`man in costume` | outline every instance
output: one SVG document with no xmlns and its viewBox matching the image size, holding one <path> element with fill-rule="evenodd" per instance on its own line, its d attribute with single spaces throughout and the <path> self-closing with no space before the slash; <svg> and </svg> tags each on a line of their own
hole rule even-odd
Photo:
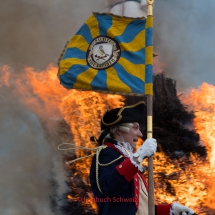
<svg viewBox="0 0 215 215">
<path fill-rule="evenodd" d="M 98 141 L 101 148 L 93 158 L 90 173 L 90 180 L 92 189 L 98 208 L 98 215 L 148 215 L 148 200 L 147 183 L 143 174 L 143 170 L 141 164 L 143 159 L 156 153 L 157 144 L 156 140 L 152 138 L 146 139 L 135 153 L 137 140 L 142 137 L 140 126 L 141 122 L 146 119 L 146 106 L 144 102 L 138 102 L 137 104 L 114 109 L 105 112 L 101 120 L 101 133 Z M 156 215 L 186 215 L 195 214 L 191 209 L 176 202 L 172 203 L 174 204 L 155 205 L 155 211 Z"/>
</svg>

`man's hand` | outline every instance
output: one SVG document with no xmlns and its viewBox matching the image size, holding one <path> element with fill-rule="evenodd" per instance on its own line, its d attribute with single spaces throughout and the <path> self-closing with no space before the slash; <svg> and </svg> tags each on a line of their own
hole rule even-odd
<svg viewBox="0 0 215 215">
<path fill-rule="evenodd" d="M 132 156 L 137 157 L 137 160 L 140 164 L 144 158 L 147 157 L 151 156 L 151 155 L 155 154 L 157 147 L 157 143 L 156 139 L 152 138 L 148 138 L 148 140 L 147 138 L 140 148 L 137 151 L 137 152 Z"/>
<path fill-rule="evenodd" d="M 171 207 L 170 211 L 170 215 L 197 215 L 193 210 L 186 206 L 183 206 L 177 202 L 174 202 Z"/>
</svg>

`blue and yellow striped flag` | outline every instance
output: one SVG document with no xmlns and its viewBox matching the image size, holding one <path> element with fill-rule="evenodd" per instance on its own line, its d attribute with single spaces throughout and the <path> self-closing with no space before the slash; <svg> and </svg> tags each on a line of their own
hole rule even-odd
<svg viewBox="0 0 215 215">
<path fill-rule="evenodd" d="M 152 80 L 153 46 L 152 41 L 152 29 L 153 17 L 151 16 L 139 18 L 133 18 L 104 13 L 93 13 L 76 34 L 71 39 L 68 43 L 59 60 L 59 68 L 58 75 L 63 86 L 69 89 L 73 88 L 74 89 L 96 91 L 107 93 L 112 93 L 126 95 L 152 95 L 153 91 Z"/>
</svg>

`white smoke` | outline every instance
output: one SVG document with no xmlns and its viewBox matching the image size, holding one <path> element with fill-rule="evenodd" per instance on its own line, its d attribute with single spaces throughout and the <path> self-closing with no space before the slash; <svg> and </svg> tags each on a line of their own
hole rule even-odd
<svg viewBox="0 0 215 215">
<path fill-rule="evenodd" d="M 159 55 L 159 60 L 162 64 L 163 70 L 167 77 L 171 77 L 177 81 L 177 85 L 180 90 L 184 90 L 190 87 L 198 87 L 204 82 L 215 85 L 214 71 L 215 65 L 214 56 L 215 48 L 215 41 L 213 36 L 215 33 L 215 15 L 214 11 L 215 5 L 215 1 L 211 0 L 207 0 L 207 4 L 202 0 L 177 1 L 167 0 L 155 0 L 154 9 L 154 49 Z"/>
<path fill-rule="evenodd" d="M 45 68 L 50 63 L 55 63 L 57 66 L 57 61 L 66 43 L 92 13 L 92 11 L 103 11 L 104 7 L 104 2 L 100 0 L 74 0 L 70 1 L 60 0 L 45 0 L 47 1 L 39 0 L 0 0 L 0 26 L 1 24 L 0 33 L 0 63 L 7 64 L 11 66 L 22 68 L 24 64 L 40 70 Z"/>
<path fill-rule="evenodd" d="M 0 173 L 1 171 L 0 180 L 0 214 L 5 215 L 41 214 L 51 215 L 49 195 L 52 195 L 52 189 L 50 181 L 52 180 L 52 174 L 51 170 L 53 151 L 50 145 L 44 137 L 44 132 L 36 116 L 25 108 L 18 100 L 18 99 L 11 95 L 9 90 L 1 88 L 0 95 L 1 99 L 0 118 L 1 121 L 0 126 L 0 144 L 1 148 L 0 155 Z"/>
</svg>

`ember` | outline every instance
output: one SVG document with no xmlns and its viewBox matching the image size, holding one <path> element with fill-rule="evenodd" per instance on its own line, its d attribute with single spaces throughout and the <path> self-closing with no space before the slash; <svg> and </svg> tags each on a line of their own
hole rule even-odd
<svg viewBox="0 0 215 215">
<path fill-rule="evenodd" d="M 155 197 L 156 203 L 170 203 L 176 199 L 181 203 L 191 207 L 200 215 L 210 215 L 215 214 L 215 207 L 212 201 L 215 193 L 213 177 L 215 176 L 214 165 L 215 165 L 214 156 L 215 151 L 213 144 L 215 139 L 214 124 L 215 101 L 213 97 L 215 93 L 215 87 L 205 83 L 198 89 L 194 89 L 183 95 L 177 95 L 176 86 L 176 82 L 170 78 L 166 78 L 163 74 L 159 74 L 154 77 L 154 137 L 159 141 L 159 146 L 158 151 L 154 157 L 155 187 Z M 12 72 L 8 66 L 2 67 L 1 80 L 0 85 L 11 89 L 14 95 L 18 97 L 29 110 L 36 114 L 42 125 L 46 136 L 48 140 L 56 149 L 59 144 L 65 142 L 69 142 L 74 143 L 78 146 L 95 147 L 95 145 L 89 141 L 90 136 L 99 136 L 99 119 L 106 109 L 132 103 L 143 98 L 131 97 L 124 97 L 116 95 L 108 95 L 91 92 L 82 92 L 74 90 L 67 90 L 59 85 L 56 75 L 58 69 L 50 65 L 46 70 L 37 72 L 30 68 L 26 68 L 24 72 L 18 75 Z M 68 177 L 67 184 L 70 186 L 68 192 L 61 196 L 61 200 L 51 197 L 54 210 L 59 210 L 64 214 L 96 214 L 96 204 L 93 200 L 88 177 L 91 158 L 88 158 L 69 165 L 65 165 L 65 170 Z M 79 157 L 89 155 L 94 152 L 82 150 L 72 150 L 63 154 L 63 162 Z M 142 127 L 142 131 L 146 134 L 145 127 Z M 147 167 L 147 161 L 143 164 Z"/>
</svg>

